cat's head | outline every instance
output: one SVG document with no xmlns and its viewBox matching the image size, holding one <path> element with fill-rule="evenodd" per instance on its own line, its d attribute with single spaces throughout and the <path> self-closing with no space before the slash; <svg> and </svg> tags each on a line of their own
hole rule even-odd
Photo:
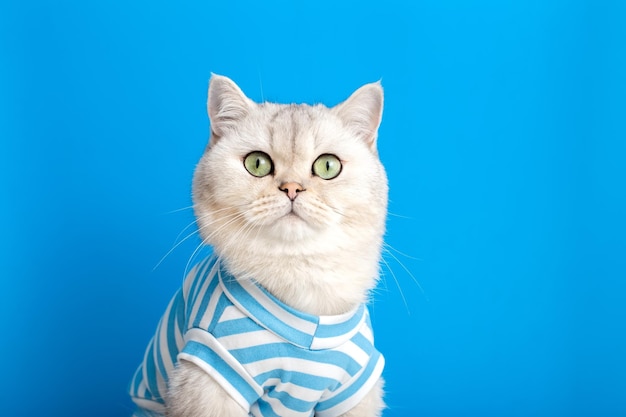
<svg viewBox="0 0 626 417">
<path fill-rule="evenodd" d="M 383 91 L 379 83 L 367 84 L 357 90 L 344 102 L 330 109 L 322 105 L 257 103 L 247 98 L 237 85 L 226 77 L 213 75 L 210 82 L 207 105 L 211 128 L 210 142 L 196 169 L 193 187 L 194 206 L 201 235 L 223 257 L 241 271 L 250 271 L 245 262 L 273 262 L 283 256 L 286 264 L 294 257 L 302 260 L 318 255 L 325 259 L 352 257 L 351 251 L 360 251 L 363 257 L 372 256 L 377 266 L 384 227 L 387 201 L 387 179 L 376 148 L 377 134 L 382 115 Z"/>
</svg>

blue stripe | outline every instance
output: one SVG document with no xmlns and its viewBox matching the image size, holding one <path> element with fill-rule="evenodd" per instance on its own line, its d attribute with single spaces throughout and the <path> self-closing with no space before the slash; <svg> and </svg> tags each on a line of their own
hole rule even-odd
<svg viewBox="0 0 626 417">
<path fill-rule="evenodd" d="M 296 398 L 292 396 L 286 392 L 282 391 L 276 391 L 273 386 L 267 393 L 267 396 L 278 400 L 286 407 L 291 410 L 299 412 L 312 411 L 315 405 L 316 405 L 317 401 L 305 401 L 301 399 Z"/>
<path fill-rule="evenodd" d="M 160 401 L 154 397 L 150 392 L 151 391 L 147 390 L 145 392 L 145 396 L 144 398 L 148 400 L 153 400 Z"/>
<path fill-rule="evenodd" d="M 186 318 L 185 309 L 186 308 L 185 303 L 184 296 L 181 290 L 181 298 L 178 304 L 177 313 L 176 317 L 179 330 L 182 333 L 186 332 L 187 328 Z"/>
<path fill-rule="evenodd" d="M 313 335 L 301 331 L 290 326 L 277 318 L 271 313 L 238 283 L 235 279 L 230 276 L 224 276 L 223 283 L 234 298 L 250 313 L 251 317 L 258 321 L 269 329 L 283 338 L 297 345 L 305 347 L 309 347 L 313 340 Z M 281 305 L 283 308 L 287 306 Z"/>
<path fill-rule="evenodd" d="M 143 366 L 139 366 L 136 371 L 131 382 L 131 385 L 129 390 L 132 397 L 137 397 L 139 396 L 139 387 L 141 383 L 142 378 Z"/>
<path fill-rule="evenodd" d="M 360 348 L 360 349 L 369 354 L 371 354 L 375 349 L 372 343 L 361 333 L 358 333 L 352 337 L 351 341 Z"/>
<path fill-rule="evenodd" d="M 218 284 L 218 281 L 214 273 L 211 279 L 212 279 L 207 288 L 206 291 L 202 296 L 201 302 L 198 309 L 193 323 L 193 327 L 198 327 L 204 316 L 206 312 L 210 299 L 214 292 Z M 194 304 L 198 302 L 198 299 L 194 300 Z"/>
<path fill-rule="evenodd" d="M 249 404 L 253 404 L 259 397 L 259 396 L 253 387 L 219 355 L 207 346 L 194 341 L 189 341 L 182 351 L 196 357 L 208 364 L 227 380 L 246 400 Z"/>
<path fill-rule="evenodd" d="M 154 337 L 155 348 L 158 353 L 156 357 L 158 369 L 161 375 L 166 376 L 167 374 L 163 360 L 163 351 L 161 346 L 160 335 L 161 331 L 162 331 L 161 327 L 163 326 L 163 318 L 159 324 L 157 332 L 155 338 Z"/>
<path fill-rule="evenodd" d="M 284 303 L 277 298 L 267 290 L 263 287 L 259 285 L 256 286 L 270 299 L 281 308 L 288 312 L 292 315 L 297 317 L 303 320 L 308 321 L 314 324 L 318 323 L 319 319 L 318 317 L 301 311 L 296 309 Z"/>
<path fill-rule="evenodd" d="M 353 396 L 372 376 L 372 374 L 379 360 L 382 360 L 381 355 L 378 351 L 375 351 L 372 356 L 369 363 L 358 378 L 352 382 L 350 384 L 346 389 L 337 395 L 332 397 L 325 401 L 320 402 L 315 408 L 316 411 L 322 411 L 331 408 Z"/>
<path fill-rule="evenodd" d="M 259 398 L 258 402 L 259 408 L 262 416 L 265 417 L 281 417 L 280 415 L 276 414 L 276 413 L 273 409 L 270 404 L 265 401 Z"/>
<path fill-rule="evenodd" d="M 241 363 L 246 364 L 256 362 L 262 360 L 274 358 L 295 358 L 312 362 L 311 363 L 312 368 L 318 363 L 324 363 L 334 365 L 344 369 L 352 376 L 359 372 L 361 368 L 359 364 L 350 356 L 342 352 L 330 350 L 309 351 L 295 347 L 287 343 L 271 343 L 262 345 L 239 349 L 234 349 L 229 352 Z"/>
<path fill-rule="evenodd" d="M 284 383 L 289 383 L 314 390 L 322 391 L 328 389 L 329 391 L 333 391 L 341 386 L 340 382 L 332 378 L 326 377 L 316 376 L 296 371 L 288 371 L 280 369 L 276 369 L 257 375 L 254 379 L 260 386 L 269 379 L 277 379 Z"/>
<path fill-rule="evenodd" d="M 154 338 L 150 344 L 145 363 L 146 368 L 145 369 L 147 375 L 147 379 L 146 384 L 150 393 L 162 403 L 163 401 L 159 398 L 161 397 L 158 388 L 155 363 L 154 362 Z"/>
<path fill-rule="evenodd" d="M 212 333 L 217 338 L 245 333 L 262 330 L 263 328 L 248 318 L 240 318 L 217 323 Z"/>
<path fill-rule="evenodd" d="M 189 279 L 193 279 L 189 294 L 187 294 L 187 306 L 186 317 L 190 317 L 192 309 L 196 302 L 198 288 L 201 288 L 206 279 L 209 275 L 216 261 L 215 259 L 206 259 L 198 265 L 197 272 L 195 276 Z"/>
<path fill-rule="evenodd" d="M 176 359 L 179 351 L 179 347 L 176 343 L 176 321 L 180 321 L 180 317 L 184 312 L 184 302 L 181 290 L 179 290 L 175 295 L 168 319 L 167 324 L 167 340 L 171 363 L 176 363 Z M 180 331 L 184 331 L 183 327 Z M 167 375 L 164 372 L 163 375 Z"/>
<path fill-rule="evenodd" d="M 340 336 L 344 335 L 355 329 L 360 323 L 364 313 L 364 307 L 362 304 L 355 314 L 345 322 L 334 324 L 320 324 L 316 332 L 315 336 L 319 338 L 326 338 Z"/>
<path fill-rule="evenodd" d="M 219 298 L 213 314 L 213 317 L 208 327 L 208 332 L 213 334 L 213 331 L 224 311 L 228 307 L 232 305 L 230 301 L 224 293 L 222 293 Z"/>
<path fill-rule="evenodd" d="M 170 352 L 174 364 L 176 361 L 176 357 L 172 352 L 176 351 L 176 355 L 177 355 L 180 348 L 176 343 L 176 335 L 177 333 L 182 335 L 186 330 L 185 325 L 185 304 L 184 297 L 181 290 L 179 290 L 175 297 L 175 303 L 171 310 L 170 320 L 168 320 L 168 328 L 169 326 L 168 339 Z M 178 333 L 176 329 L 178 326 Z"/>
<path fill-rule="evenodd" d="M 196 273 L 192 278 L 189 274 L 184 280 L 190 279 L 192 280 L 191 285 L 189 289 L 189 293 L 186 294 L 189 300 L 193 300 L 197 287 L 202 276 L 207 263 L 208 259 L 203 259 L 200 263 L 196 265 Z"/>
</svg>

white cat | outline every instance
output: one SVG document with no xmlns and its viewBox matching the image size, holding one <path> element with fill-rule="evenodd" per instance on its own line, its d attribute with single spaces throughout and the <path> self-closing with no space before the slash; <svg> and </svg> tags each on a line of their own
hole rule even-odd
<svg viewBox="0 0 626 417">
<path fill-rule="evenodd" d="M 166 415 L 173 417 L 324 416 L 379 417 L 384 407 L 381 376 L 384 359 L 374 347 L 368 312 L 364 305 L 377 281 L 387 202 L 387 179 L 376 149 L 377 133 L 382 116 L 383 92 L 379 82 L 365 85 L 336 107 L 253 103 L 230 78 L 213 75 L 210 82 L 207 107 L 212 129 L 209 144 L 197 167 L 193 184 L 194 208 L 203 242 L 212 245 L 215 256 L 196 265 L 169 306 L 131 384 L 131 394 L 138 407 L 135 416 Z"/>
</svg>

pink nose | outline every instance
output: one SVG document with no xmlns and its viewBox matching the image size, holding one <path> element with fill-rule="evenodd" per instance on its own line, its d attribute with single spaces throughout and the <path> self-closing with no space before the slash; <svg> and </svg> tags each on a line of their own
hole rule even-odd
<svg viewBox="0 0 626 417">
<path fill-rule="evenodd" d="M 304 189 L 302 185 L 298 183 L 292 182 L 288 182 L 280 185 L 279 188 L 280 190 L 285 192 L 288 197 L 291 201 L 294 201 L 297 196 L 299 192 L 304 191 Z"/>
</svg>

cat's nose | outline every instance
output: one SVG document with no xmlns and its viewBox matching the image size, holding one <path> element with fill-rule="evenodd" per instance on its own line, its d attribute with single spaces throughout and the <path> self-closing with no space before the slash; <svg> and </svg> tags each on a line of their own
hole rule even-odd
<svg viewBox="0 0 626 417">
<path fill-rule="evenodd" d="M 293 202 L 298 195 L 298 193 L 305 190 L 301 184 L 293 182 L 288 182 L 280 185 L 279 188 L 281 191 L 285 192 L 288 197 Z"/>
</svg>

